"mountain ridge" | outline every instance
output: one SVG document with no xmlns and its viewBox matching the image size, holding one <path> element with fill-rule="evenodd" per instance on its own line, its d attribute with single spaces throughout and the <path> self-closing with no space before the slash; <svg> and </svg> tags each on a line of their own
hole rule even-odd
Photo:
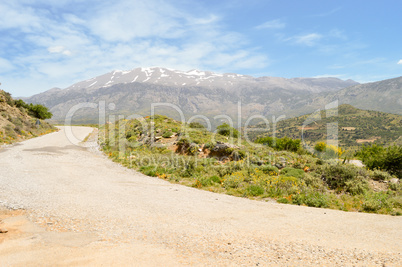
<svg viewBox="0 0 402 267">
<path fill-rule="evenodd" d="M 246 75 L 229 73 L 221 74 L 208 71 L 191 70 L 185 72 L 164 68 L 155 67 L 151 68 L 137 68 L 130 71 L 114 71 L 76 83 L 64 89 L 55 88 L 28 98 L 24 98 L 27 102 L 44 104 L 50 107 L 55 119 L 61 121 L 69 109 L 77 103 L 96 102 L 103 101 L 116 103 L 116 114 L 119 112 L 125 115 L 135 113 L 146 114 L 150 109 L 149 104 L 155 102 L 167 102 L 178 106 L 187 115 L 202 114 L 213 115 L 230 113 L 237 109 L 238 102 L 242 101 L 244 115 L 279 113 L 286 110 L 295 103 L 299 102 L 314 94 L 335 91 L 358 83 L 350 80 L 346 81 L 335 78 L 295 78 L 289 79 L 277 77 L 254 77 Z M 97 116 L 90 112 L 86 114 L 94 120 Z M 78 116 L 85 121 L 85 113 Z"/>
</svg>

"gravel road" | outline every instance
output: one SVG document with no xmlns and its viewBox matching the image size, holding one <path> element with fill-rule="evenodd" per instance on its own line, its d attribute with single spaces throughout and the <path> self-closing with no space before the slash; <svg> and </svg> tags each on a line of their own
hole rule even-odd
<svg viewBox="0 0 402 267">
<path fill-rule="evenodd" d="M 25 232 L 14 239 L 0 243 L 0 262 L 13 266 L 40 265 L 118 265 L 127 264 L 139 266 L 218 265 L 270 266 L 355 265 L 402 266 L 402 217 L 346 212 L 257 201 L 217 194 L 175 184 L 156 178 L 148 177 L 114 163 L 92 148 L 86 148 L 81 144 L 73 144 L 66 137 L 66 127 L 60 127 L 60 131 L 20 143 L 0 150 L 0 205 L 9 208 L 26 210 Z M 94 129 L 86 127 L 73 127 L 73 132 L 78 139 L 82 140 Z M 20 218 L 6 221 L 9 225 L 22 224 Z"/>
</svg>

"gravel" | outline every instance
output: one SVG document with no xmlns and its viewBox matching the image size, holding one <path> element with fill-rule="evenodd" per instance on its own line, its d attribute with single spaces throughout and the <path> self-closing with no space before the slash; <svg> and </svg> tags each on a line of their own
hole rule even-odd
<svg viewBox="0 0 402 267">
<path fill-rule="evenodd" d="M 135 262 L 151 266 L 157 258 L 163 259 L 165 265 L 238 265 L 243 266 L 290 265 L 323 265 L 402 266 L 401 253 L 401 229 L 402 217 L 346 212 L 257 201 L 212 193 L 171 183 L 157 178 L 148 177 L 112 162 L 96 149 L 95 138 L 90 138 L 86 144 L 70 142 L 66 137 L 64 127 L 59 131 L 0 150 L 0 205 L 13 209 L 26 209 L 29 220 L 55 233 L 81 233 L 97 237 L 84 245 L 78 245 L 83 249 L 96 248 L 97 254 L 86 255 L 85 261 L 80 262 L 76 253 L 69 251 L 68 257 L 53 258 L 50 262 L 63 263 L 76 257 L 79 265 L 96 265 L 102 257 L 95 257 L 105 249 L 111 256 L 118 255 L 119 263 Z M 82 141 L 93 129 L 86 127 L 73 127 L 76 137 Z M 45 254 L 48 260 L 54 255 Z"/>
</svg>

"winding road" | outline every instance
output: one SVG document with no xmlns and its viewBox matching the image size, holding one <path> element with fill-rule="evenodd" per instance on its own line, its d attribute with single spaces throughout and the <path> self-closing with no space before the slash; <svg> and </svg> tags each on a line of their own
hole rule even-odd
<svg viewBox="0 0 402 267">
<path fill-rule="evenodd" d="M 402 217 L 346 212 L 258 201 L 218 194 L 170 183 L 161 179 L 148 177 L 112 162 L 90 145 L 91 141 L 84 143 L 71 142 L 66 136 L 67 127 L 60 127 L 60 131 L 26 141 L 0 150 L 0 204 L 3 208 L 26 210 L 22 215 L 4 219 L 5 227 L 19 229 L 14 235 L 0 243 L 0 265 L 10 266 L 61 265 L 75 266 L 124 265 L 143 266 L 218 265 L 222 266 L 313 265 L 355 265 L 402 266 Z M 88 127 L 73 127 L 73 132 L 77 139 L 82 140 L 94 130 Z"/>
</svg>

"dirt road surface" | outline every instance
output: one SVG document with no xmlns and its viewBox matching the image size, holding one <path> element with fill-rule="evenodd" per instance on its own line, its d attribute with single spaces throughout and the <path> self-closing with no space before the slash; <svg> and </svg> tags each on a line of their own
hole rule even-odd
<svg viewBox="0 0 402 267">
<path fill-rule="evenodd" d="M 166 266 L 192 265 L 197 266 L 302 266 L 323 265 L 402 266 L 402 217 L 346 212 L 257 201 L 212 193 L 171 183 L 157 178 L 148 177 L 114 163 L 98 152 L 70 142 L 66 136 L 66 128 L 62 127 L 60 131 L 14 145 L 0 150 L 0 205 L 4 208 L 0 214 L 0 228 L 9 232 L 0 234 L 0 266 L 97 266 L 101 265 Z M 78 139 L 83 140 L 93 129 L 85 127 L 74 127 L 73 132 Z"/>
</svg>

